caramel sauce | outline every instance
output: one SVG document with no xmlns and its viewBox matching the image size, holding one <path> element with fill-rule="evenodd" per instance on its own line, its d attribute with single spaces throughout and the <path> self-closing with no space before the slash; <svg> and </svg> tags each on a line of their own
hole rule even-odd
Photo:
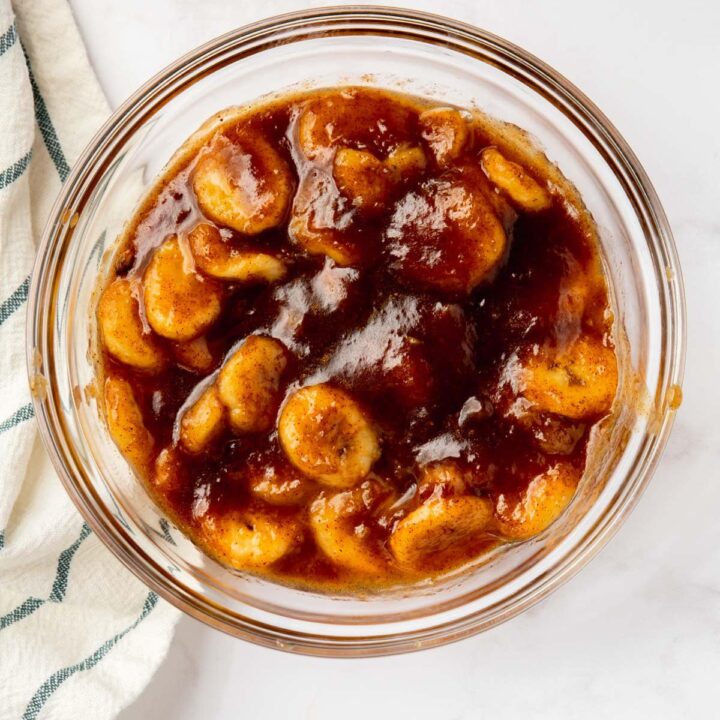
<svg viewBox="0 0 720 720">
<path fill-rule="evenodd" d="M 290 97 L 259 107 L 211 136 L 161 188 L 132 224 L 113 273 L 141 285 L 152 254 L 167 238 L 178 236 L 192 266 L 192 255 L 182 243 L 199 223 L 217 224 L 202 211 L 192 185 L 197 159 L 241 138 L 263 137 L 290 170 L 296 206 L 303 191 L 336 236 L 332 247 L 349 256 L 342 264 L 323 254 L 309 254 L 289 233 L 289 207 L 282 223 L 250 237 L 221 226 L 223 242 L 236 251 L 268 251 L 285 263 L 286 275 L 273 283 L 222 282 L 222 313 L 204 334 L 210 359 L 201 372 L 178 360 L 173 340 L 154 338 L 167 361 L 161 373 L 135 369 L 103 351 L 103 374 L 129 381 L 154 448 L 143 479 L 180 528 L 211 554 L 227 562 L 203 531 L 208 519 L 248 510 L 265 512 L 279 523 L 296 523 L 299 529 L 291 550 L 269 565 L 245 568 L 277 580 L 316 588 L 351 589 L 417 580 L 474 560 L 499 543 L 516 540 L 493 521 L 443 552 L 450 560 L 437 566 L 429 559 L 410 570 L 394 559 L 388 542 L 401 521 L 430 498 L 473 497 L 487 500 L 497 515 L 503 503 L 526 496 L 533 481 L 561 462 L 577 483 L 584 468 L 589 431 L 607 412 L 580 417 L 535 409 L 523 394 L 517 368 L 544 347 L 562 351 L 581 337 L 612 348 L 608 297 L 588 214 L 578 212 L 557 189 L 550 192 L 551 204 L 538 212 L 525 212 L 492 186 L 481 169 L 481 150 L 498 142 L 485 124 L 465 113 L 469 133 L 458 156 L 440 165 L 417 119 L 430 102 L 371 90 L 325 91 Z M 307 521 L 315 500 L 339 492 L 306 477 L 291 464 L 282 448 L 275 425 L 267 432 L 237 433 L 227 424 L 202 453 L 190 454 L 178 441 L 178 420 L 216 376 L 226 360 L 244 339 L 255 334 L 280 340 L 288 352 L 280 392 L 280 406 L 299 388 L 327 382 L 356 400 L 380 437 L 381 454 L 356 490 L 362 498 L 351 524 L 372 557 L 381 558 L 377 573 L 338 564 L 319 548 Z M 332 160 L 339 146 L 370 152 L 382 161 L 399 147 L 421 147 L 427 160 L 425 167 L 395 181 L 382 199 L 380 208 L 361 212 L 331 184 Z M 507 246 L 482 281 L 470 288 L 474 250 L 468 248 L 469 231 L 457 229 L 474 211 L 471 193 L 478 187 L 497 204 L 497 221 L 507 234 Z M 311 103 L 323 102 L 329 94 L 340 99 L 333 115 L 333 146 L 321 157 L 310 157 L 298 142 L 298 120 Z M 280 493 L 299 488 L 295 500 L 283 506 L 268 503 L 250 489 L 259 476 Z M 448 460 L 463 478 L 462 488 L 450 482 L 426 482 L 423 472 Z M 153 475 L 158 454 L 173 447 L 172 482 L 159 487 Z M 457 203 L 456 224 L 444 222 L 441 201 L 456 202 L 457 188 L 470 188 Z M 541 187 L 552 186 L 538 168 L 525 168 Z M 440 243 L 428 244 L 428 227 L 440 226 Z M 151 333 L 138 289 L 141 318 L 146 331 Z M 267 170 L 258 164 L 248 175 L 259 178 Z"/>
</svg>

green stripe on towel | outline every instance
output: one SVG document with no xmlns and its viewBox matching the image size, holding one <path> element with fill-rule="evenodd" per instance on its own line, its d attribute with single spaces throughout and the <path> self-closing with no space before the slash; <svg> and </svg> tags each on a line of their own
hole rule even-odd
<svg viewBox="0 0 720 720">
<path fill-rule="evenodd" d="M 105 642 L 92 654 L 77 664 L 63 668 L 52 675 L 40 686 L 30 701 L 23 715 L 21 720 L 36 720 L 42 708 L 55 691 L 69 678 L 76 673 L 91 669 L 101 661 L 115 646 L 118 642 L 142 622 L 150 613 L 157 604 L 158 596 L 151 590 L 146 599 L 141 613 L 131 625 Z"/>
<path fill-rule="evenodd" d="M 13 624 L 33 614 L 38 609 L 45 604 L 45 600 L 34 597 L 29 597 L 24 602 L 9 613 L 0 618 L 0 631 Z"/>
<path fill-rule="evenodd" d="M 35 116 L 45 144 L 62 182 L 66 179 L 70 170 L 54 126 L 52 122 L 45 102 L 33 74 L 29 56 L 23 47 L 34 100 Z"/>
<path fill-rule="evenodd" d="M 74 555 L 84 540 L 90 535 L 91 531 L 87 524 L 83 523 L 80 535 L 74 543 L 59 555 L 55 581 L 53 584 L 51 593 L 48 600 L 52 602 L 62 602 L 66 593 L 69 575 L 70 566 Z"/>
<path fill-rule="evenodd" d="M 2 55 L 14 45 L 17 39 L 17 35 L 15 23 L 13 22 L 10 26 L 7 31 L 0 36 L 0 55 Z"/>
<path fill-rule="evenodd" d="M 28 166 L 31 158 L 31 150 L 29 152 L 4 171 L 0 172 L 0 190 L 8 186 L 14 182 L 24 173 Z"/>
<path fill-rule="evenodd" d="M 11 429 L 24 421 L 28 420 L 34 416 L 34 409 L 32 403 L 29 403 L 17 410 L 12 416 L 0 423 L 0 434 L 1 434 Z"/>
<path fill-rule="evenodd" d="M 18 288 L 11 294 L 9 298 L 0 304 L 0 326 L 27 300 L 28 296 L 30 281 L 30 276 L 28 276 Z"/>
<path fill-rule="evenodd" d="M 29 616 L 47 602 L 59 603 L 63 601 L 66 594 L 71 563 L 73 558 L 83 541 L 90 535 L 91 531 L 87 523 L 83 524 L 79 537 L 59 555 L 55 577 L 49 597 L 45 599 L 30 597 L 12 611 L 0 618 L 0 631 L 12 624 Z"/>
</svg>

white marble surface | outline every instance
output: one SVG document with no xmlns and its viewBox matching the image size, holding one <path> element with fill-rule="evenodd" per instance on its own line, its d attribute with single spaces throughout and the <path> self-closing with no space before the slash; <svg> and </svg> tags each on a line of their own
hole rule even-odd
<svg viewBox="0 0 720 720">
<path fill-rule="evenodd" d="M 706 0 L 581 3 L 571 0 L 530 3 L 519 0 L 416 0 L 412 6 L 441 12 L 480 25 L 528 48 L 570 78 L 603 108 L 637 152 L 656 185 L 674 229 L 684 268 L 689 307 L 689 342 L 684 404 L 662 463 L 642 502 L 610 545 L 578 577 L 528 613 L 488 633 L 442 649 L 393 658 L 356 661 L 327 661 L 286 655 L 233 640 L 186 618 L 181 621 L 167 660 L 139 700 L 122 714 L 122 720 L 165 718 L 346 718 L 409 716 L 416 718 L 633 718 L 718 717 L 718 680 L 720 676 L 720 444 L 717 370 L 720 365 L 720 59 L 720 5 Z M 273 13 L 307 6 L 301 0 L 228 2 L 224 0 L 71 0 L 101 82 L 113 106 L 178 55 L 219 33 Z"/>
</svg>

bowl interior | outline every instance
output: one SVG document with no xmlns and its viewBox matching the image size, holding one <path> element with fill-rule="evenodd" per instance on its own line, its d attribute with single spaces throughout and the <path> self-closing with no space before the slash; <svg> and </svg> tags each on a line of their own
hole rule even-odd
<svg viewBox="0 0 720 720">
<path fill-rule="evenodd" d="M 39 352 L 51 392 L 37 404 L 44 436 L 69 491 L 93 527 L 120 558 L 153 587 L 187 611 L 229 632 L 283 648 L 320 653 L 372 653 L 412 649 L 444 641 L 493 625 L 536 601 L 585 562 L 634 503 L 656 458 L 667 428 L 666 395 L 681 371 L 678 334 L 667 329 L 679 323 L 679 277 L 663 218 L 653 214 L 653 192 L 633 172 L 633 159 L 583 102 L 522 52 L 480 32 L 420 16 L 370 12 L 366 15 L 328 11 L 299 23 L 296 17 L 230 34 L 162 74 L 120 109 L 95 139 L 65 187 L 45 237 L 45 255 L 36 268 L 29 342 L 32 353 Z M 208 559 L 165 519 L 136 480 L 100 422 L 92 388 L 94 368 L 88 350 L 94 342 L 92 317 L 97 277 L 107 264 L 107 252 L 141 197 L 178 146 L 209 116 L 225 107 L 247 103 L 270 93 L 343 84 L 382 86 L 464 106 L 476 105 L 491 115 L 524 128 L 579 189 L 600 230 L 603 258 L 612 287 L 617 333 L 627 339 L 618 408 L 604 443 L 598 443 L 593 462 L 569 511 L 540 539 L 503 549 L 474 570 L 413 588 L 360 597 L 332 597 L 281 586 L 228 570 Z M 647 412 L 635 413 L 639 379 L 647 392 Z M 78 212 L 76 226 L 62 220 Z"/>
</svg>

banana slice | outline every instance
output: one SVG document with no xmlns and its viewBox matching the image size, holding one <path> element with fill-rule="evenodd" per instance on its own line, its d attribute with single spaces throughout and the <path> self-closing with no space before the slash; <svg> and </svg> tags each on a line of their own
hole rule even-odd
<svg viewBox="0 0 720 720">
<path fill-rule="evenodd" d="M 377 435 L 359 405 L 345 392 L 326 384 L 320 384 L 302 388 L 290 396 L 281 413 L 278 427 L 280 442 L 288 458 L 301 472 L 323 484 L 333 487 L 346 488 L 354 486 L 364 478 L 381 454 Z"/>
<path fill-rule="evenodd" d="M 285 262 L 269 253 L 234 249 L 229 242 L 224 241 L 218 229 L 210 224 L 202 223 L 194 228 L 188 235 L 188 241 L 197 266 L 206 274 L 216 278 L 241 281 L 246 283 L 265 282 L 273 282 L 282 278 L 286 272 Z"/>
<path fill-rule="evenodd" d="M 366 507 L 363 498 L 364 487 L 321 496 L 310 506 L 310 525 L 317 545 L 328 558 L 337 565 L 363 574 L 378 575 L 386 572 L 387 564 L 380 551 L 370 540 L 368 528 L 363 524 L 360 514 Z"/>
<path fill-rule="evenodd" d="M 507 195 L 513 203 L 528 212 L 537 212 L 549 208 L 552 204 L 552 198 L 549 192 L 543 187 L 520 165 L 507 159 L 495 147 L 488 147 L 481 153 L 481 167 L 490 181 Z"/>
<path fill-rule="evenodd" d="M 211 369 L 215 361 L 210 351 L 205 337 L 201 336 L 189 341 L 173 343 L 173 352 L 179 364 L 186 369 L 197 372 L 206 372 Z"/>
<path fill-rule="evenodd" d="M 359 261 L 362 255 L 361 249 L 353 237 L 353 221 L 355 210 L 347 199 L 340 194 L 331 174 L 321 169 L 315 168 L 302 178 L 293 203 L 291 218 L 288 227 L 291 239 L 307 253 L 313 255 L 325 255 L 335 261 L 337 265 L 344 267 L 355 264 Z"/>
<path fill-rule="evenodd" d="M 170 493 L 176 492 L 181 489 L 183 485 L 182 476 L 182 466 L 176 450 L 172 447 L 166 447 L 157 456 L 151 481 L 155 488 L 160 492 L 162 497 L 166 496 Z"/>
<path fill-rule="evenodd" d="M 230 422 L 235 431 L 241 433 L 266 431 L 272 426 L 280 401 L 280 379 L 287 365 L 287 352 L 282 343 L 275 339 L 259 336 L 250 336 L 245 340 L 237 351 L 227 360 L 218 377 L 218 389 L 220 398 L 230 411 Z"/>
<path fill-rule="evenodd" d="M 216 222 L 246 235 L 254 235 L 279 225 L 284 219 L 293 194 L 293 179 L 287 164 L 266 140 L 256 135 L 249 137 L 237 134 L 231 141 L 218 142 L 200 157 L 193 171 L 192 183 L 199 205 L 206 216 Z"/>
<path fill-rule="evenodd" d="M 317 486 L 311 481 L 299 474 L 297 470 L 290 466 L 278 466 L 274 464 L 268 464 L 260 471 L 251 473 L 248 482 L 250 492 L 258 498 L 272 505 L 281 506 L 299 505 L 305 503 L 312 494 L 317 491 Z"/>
<path fill-rule="evenodd" d="M 133 291 L 133 284 L 127 279 L 117 279 L 104 290 L 98 305 L 98 318 L 103 344 L 107 351 L 118 360 L 139 369 L 154 372 L 160 370 L 164 364 L 164 357 L 162 351 L 153 335 L 145 332 L 140 318 L 138 301 Z"/>
<path fill-rule="evenodd" d="M 421 496 L 434 493 L 438 490 L 442 492 L 449 491 L 456 495 L 460 495 L 467 491 L 468 483 L 465 475 L 457 463 L 451 460 L 442 460 L 425 465 L 422 469 L 418 483 L 418 491 Z"/>
<path fill-rule="evenodd" d="M 325 93 L 306 102 L 297 123 L 299 147 L 307 158 L 320 162 L 331 159 L 332 148 L 341 146 L 370 147 L 383 155 L 406 136 L 413 122 L 415 111 L 412 105 L 398 97 L 388 104 L 387 97 L 364 88 L 362 102 L 358 102 L 357 93 L 352 90 L 344 90 L 337 93 Z"/>
<path fill-rule="evenodd" d="M 440 177 L 426 181 L 417 189 L 406 194 L 396 205 L 385 234 L 386 246 L 391 258 L 392 267 L 402 277 L 416 284 L 454 293 L 468 293 L 492 274 L 505 257 L 507 241 L 503 222 L 488 198 L 471 177 L 449 172 Z"/>
<path fill-rule="evenodd" d="M 425 170 L 427 163 L 425 155 L 421 147 L 402 144 L 389 153 L 385 160 L 385 165 L 391 172 L 395 182 L 406 180 L 418 175 Z"/>
<path fill-rule="evenodd" d="M 112 438 L 129 464 L 139 472 L 144 475 L 150 465 L 154 442 L 153 437 L 145 427 L 141 410 L 135 398 L 131 385 L 124 379 L 114 376 L 107 376 L 104 387 L 104 403 L 108 429 Z"/>
<path fill-rule="evenodd" d="M 298 543 L 301 537 L 301 529 L 294 519 L 276 517 L 268 512 L 252 509 L 241 511 L 236 511 L 220 517 L 205 514 L 201 525 L 204 537 L 210 549 L 219 559 L 232 567 L 240 570 L 266 567 L 274 563 L 290 552 Z"/>
<path fill-rule="evenodd" d="M 478 545 L 487 542 L 486 531 L 492 526 L 493 510 L 491 502 L 474 496 L 444 497 L 433 496 L 397 523 L 389 541 L 390 550 L 401 567 L 417 571 L 435 571 L 448 570 L 472 556 Z"/>
<path fill-rule="evenodd" d="M 460 112 L 452 108 L 439 107 L 427 110 L 420 114 L 419 119 L 421 134 L 433 154 L 438 165 L 442 167 L 451 163 L 460 156 L 468 138 L 468 124 Z"/>
<path fill-rule="evenodd" d="M 549 414 L 530 411 L 512 413 L 512 417 L 523 427 L 532 434 L 536 443 L 544 453 L 554 455 L 571 455 L 586 430 L 586 424 L 581 422 L 574 422 L 569 419 Z"/>
<path fill-rule="evenodd" d="M 387 166 L 370 152 L 362 150 L 356 150 L 348 148 L 340 148 L 335 155 L 333 173 L 337 186 L 344 195 L 351 200 L 352 204 L 367 213 L 379 211 L 383 209 L 391 190 L 392 176 Z"/>
<path fill-rule="evenodd" d="M 197 400 L 184 414 L 181 420 L 179 437 L 182 444 L 188 452 L 196 454 L 201 452 L 221 434 L 225 424 L 225 406 L 221 401 L 217 387 L 213 384 L 204 391 Z"/>
<path fill-rule="evenodd" d="M 523 364 L 519 377 L 523 396 L 538 410 L 552 413 L 576 420 L 588 419 L 606 414 L 610 409 L 615 396 L 618 380 L 617 359 L 613 349 L 604 345 L 600 341 L 587 336 L 582 336 L 561 353 L 546 347 L 539 349 L 536 354 L 531 354 Z"/>
<path fill-rule="evenodd" d="M 570 464 L 561 462 L 534 478 L 521 494 L 500 494 L 495 500 L 495 514 L 500 531 L 505 538 L 512 540 L 523 540 L 541 533 L 560 517 L 574 496 L 581 474 Z"/>
<path fill-rule="evenodd" d="M 173 340 L 190 340 L 204 332 L 218 317 L 221 311 L 221 291 L 216 282 L 199 276 L 194 271 L 186 269 L 184 256 L 177 237 L 173 237 L 161 245 L 155 252 L 144 275 L 144 297 L 146 314 L 149 324 L 158 334 Z"/>
</svg>

